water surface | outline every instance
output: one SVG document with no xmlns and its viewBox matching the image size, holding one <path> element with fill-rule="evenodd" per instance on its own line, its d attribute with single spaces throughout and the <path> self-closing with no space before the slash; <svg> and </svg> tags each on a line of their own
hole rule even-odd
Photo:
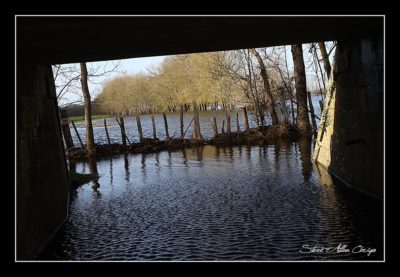
<svg viewBox="0 0 400 277">
<path fill-rule="evenodd" d="M 382 203 L 353 190 L 333 179 L 328 173 L 311 163 L 311 145 L 307 140 L 299 143 L 279 143 L 274 145 L 255 147 L 223 147 L 207 146 L 176 151 L 147 154 L 125 155 L 73 165 L 77 172 L 98 172 L 101 176 L 98 182 L 84 185 L 77 190 L 71 202 L 69 219 L 55 238 L 37 259 L 52 260 L 309 260 L 313 259 L 324 260 L 382 259 Z M 350 249 L 359 245 L 377 249 L 372 255 L 348 253 L 312 254 L 300 253 L 304 245 L 334 247 L 345 244 Z"/>
<path fill-rule="evenodd" d="M 221 131 L 222 121 L 225 120 L 225 131 L 227 125 L 225 111 L 200 111 L 199 114 L 201 133 L 204 138 L 209 139 L 213 138 L 213 132 L 211 122 L 211 117 L 216 117 L 218 129 L 218 133 Z M 130 142 L 139 142 L 139 138 L 136 119 L 134 116 L 128 116 L 124 118 L 126 133 Z M 169 135 L 176 138 L 180 137 L 180 113 L 167 113 Z M 96 144 L 107 144 L 106 133 L 104 127 L 104 119 L 93 120 L 94 134 L 94 139 Z M 107 121 L 109 135 L 112 143 L 122 143 L 122 137 L 120 128 L 115 118 L 108 118 Z M 144 137 L 152 138 L 153 134 L 151 116 L 150 114 L 140 115 Z M 239 116 L 239 124 L 240 130 L 244 130 L 244 122 L 242 109 L 238 109 L 230 112 L 231 128 L 233 132 L 237 132 L 236 112 Z M 190 138 L 193 133 L 193 112 L 185 112 L 183 116 L 185 137 Z M 166 135 L 163 117 L 161 114 L 155 114 L 155 119 L 156 131 L 157 137 L 163 140 L 166 139 Z M 76 123 L 77 129 L 84 144 L 85 142 L 86 131 L 84 122 Z M 318 101 L 321 100 L 321 96 L 313 96 L 313 104 L 316 114 L 319 118 L 320 114 L 320 107 Z M 257 125 L 254 113 L 248 111 L 249 128 L 255 128 Z M 71 125 L 71 134 L 75 145 L 80 146 L 79 141 Z M 265 118 L 266 125 L 272 124 L 270 117 L 266 113 Z M 319 119 L 316 124 L 319 125 Z"/>
</svg>

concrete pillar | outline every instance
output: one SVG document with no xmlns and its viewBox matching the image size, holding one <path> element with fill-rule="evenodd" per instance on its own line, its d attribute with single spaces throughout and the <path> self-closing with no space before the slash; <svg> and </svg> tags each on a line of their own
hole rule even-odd
<svg viewBox="0 0 400 277">
<path fill-rule="evenodd" d="M 17 207 L 17 260 L 30 260 L 40 250 L 64 222 L 67 217 L 69 196 L 69 181 L 62 140 L 59 116 L 54 83 L 50 65 L 43 65 L 31 62 L 29 58 L 19 58 L 17 68 Z"/>
<path fill-rule="evenodd" d="M 358 39 L 338 42 L 333 71 L 333 77 L 330 81 L 329 90 L 324 103 L 324 108 L 313 157 L 315 161 L 326 168 L 334 175 L 349 185 L 361 191 L 379 198 L 383 198 L 383 41 L 381 37 Z"/>
</svg>

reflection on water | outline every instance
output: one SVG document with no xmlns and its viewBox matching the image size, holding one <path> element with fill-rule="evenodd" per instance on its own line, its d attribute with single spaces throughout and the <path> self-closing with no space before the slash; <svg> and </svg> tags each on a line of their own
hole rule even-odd
<svg viewBox="0 0 400 277">
<path fill-rule="evenodd" d="M 301 164 L 302 172 L 304 179 L 305 182 L 308 182 L 311 176 L 312 169 L 311 152 L 311 138 L 309 137 L 301 137 L 299 140 L 298 147 L 299 145 Z"/>
<path fill-rule="evenodd" d="M 113 158 L 111 157 L 110 156 L 109 161 L 110 161 L 109 170 L 110 181 L 109 182 L 111 186 L 113 183 Z"/>
<path fill-rule="evenodd" d="M 90 174 L 97 176 L 98 175 L 97 164 L 96 160 L 93 158 L 89 158 L 88 161 L 89 168 Z M 100 186 L 98 179 L 94 179 L 92 182 L 92 187 L 94 191 L 98 191 L 97 190 Z"/>
<path fill-rule="evenodd" d="M 125 179 L 128 183 L 129 182 L 129 178 L 130 174 L 129 167 L 128 155 L 126 154 L 124 154 L 124 161 L 125 175 Z"/>
<path fill-rule="evenodd" d="M 70 216 L 66 224 L 38 258 L 54 260 L 273 260 L 382 259 L 382 203 L 350 189 L 333 178 L 322 168 L 317 167 L 311 161 L 311 140 L 302 140 L 297 143 L 282 142 L 277 144 L 257 147 L 244 146 L 226 147 L 207 146 L 174 151 L 113 157 L 69 166 L 79 172 L 100 174 L 100 179 L 96 182 L 80 187 L 70 205 Z M 346 244 L 349 248 L 360 245 L 378 249 L 373 255 L 347 253 L 313 254 L 303 254 L 299 252 L 304 244 L 329 247 Z"/>
</svg>

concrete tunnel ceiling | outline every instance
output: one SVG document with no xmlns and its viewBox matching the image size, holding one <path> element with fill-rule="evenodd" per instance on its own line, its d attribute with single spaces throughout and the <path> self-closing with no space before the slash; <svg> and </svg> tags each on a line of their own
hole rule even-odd
<svg viewBox="0 0 400 277">
<path fill-rule="evenodd" d="M 17 18 L 17 47 L 18 55 L 25 55 L 41 63 L 52 64 L 121 59 L 152 56 L 239 49 L 254 47 L 263 47 L 320 41 L 336 40 L 345 39 L 351 37 L 383 34 L 383 17 L 322 17 L 303 16 L 293 17 L 265 17 L 261 16 L 253 17 L 162 17 L 158 16 L 149 17 L 36 17 L 23 16 Z"/>
</svg>

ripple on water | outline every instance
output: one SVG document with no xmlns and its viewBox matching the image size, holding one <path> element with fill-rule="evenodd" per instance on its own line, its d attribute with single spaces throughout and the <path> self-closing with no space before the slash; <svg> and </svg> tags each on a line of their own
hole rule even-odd
<svg viewBox="0 0 400 277">
<path fill-rule="evenodd" d="M 39 256 L 38 259 L 63 260 L 256 260 L 367 259 L 365 255 L 334 254 L 328 255 L 304 254 L 298 253 L 303 244 L 330 246 L 336 246 L 340 243 L 351 245 L 363 244 L 381 250 L 372 259 L 382 258 L 381 203 L 363 196 L 337 183 L 322 186 L 315 170 L 304 173 L 297 144 L 277 148 L 273 146 L 219 148 L 207 146 L 197 150 L 189 149 L 182 151 L 156 153 L 144 156 L 138 155 L 116 157 L 97 161 L 100 187 L 96 194 L 88 184 L 79 189 L 71 204 L 69 219 L 63 228 Z M 76 170 L 89 173 L 89 167 L 79 163 Z"/>
</svg>

